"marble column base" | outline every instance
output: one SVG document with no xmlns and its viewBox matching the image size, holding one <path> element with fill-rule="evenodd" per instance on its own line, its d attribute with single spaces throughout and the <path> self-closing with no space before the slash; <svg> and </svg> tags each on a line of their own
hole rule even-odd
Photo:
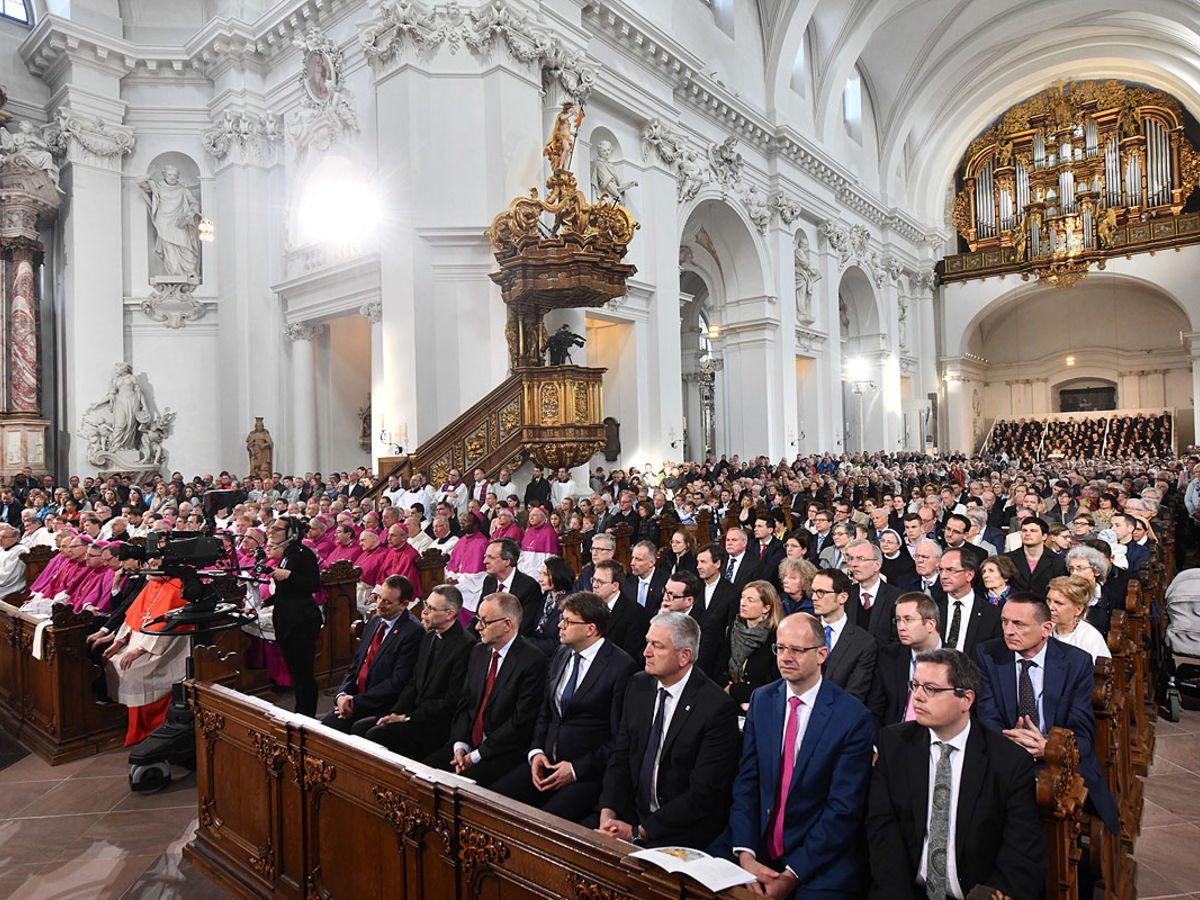
<svg viewBox="0 0 1200 900">
<path fill-rule="evenodd" d="M 6 481 L 25 467 L 30 467 L 36 476 L 47 473 L 46 447 L 45 434 L 50 425 L 49 421 L 31 416 L 16 414 L 0 414 L 0 474 Z"/>
</svg>

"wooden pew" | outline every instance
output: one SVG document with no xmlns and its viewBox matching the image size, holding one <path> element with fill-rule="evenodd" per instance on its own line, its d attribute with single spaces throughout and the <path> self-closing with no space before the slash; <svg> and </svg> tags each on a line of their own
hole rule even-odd
<svg viewBox="0 0 1200 900">
<path fill-rule="evenodd" d="M 1078 865 L 1081 855 L 1079 840 L 1082 829 L 1084 804 L 1087 792 L 1078 770 L 1078 749 L 1073 733 L 1061 727 L 1051 729 L 1044 752 L 1044 763 L 1037 777 L 1037 800 L 1044 828 L 1050 863 L 1047 873 L 1046 900 L 1076 900 L 1079 896 L 1079 880 Z"/>
<path fill-rule="evenodd" d="M 1147 689 L 1150 683 L 1147 647 L 1149 636 L 1149 607 L 1138 579 L 1130 579 L 1126 600 L 1127 632 L 1135 648 L 1132 658 L 1132 668 L 1127 702 L 1130 720 L 1130 754 L 1136 773 L 1143 776 L 1147 775 L 1153 755 L 1154 739 L 1154 726 L 1147 713 Z"/>
<path fill-rule="evenodd" d="M 625 571 L 629 573 L 629 567 L 632 544 L 633 529 L 627 522 L 621 522 L 614 527 L 612 532 L 616 545 L 613 558 L 622 565 Z"/>
<path fill-rule="evenodd" d="M 225 890 L 241 897 L 383 897 L 447 900 L 486 897 L 511 899 L 560 897 L 581 900 L 703 900 L 716 896 L 691 880 L 627 857 L 629 846 L 449 776 L 424 777 L 413 763 L 359 739 L 343 737 L 217 686 L 191 682 L 187 692 L 196 712 L 198 809 L 199 828 L 184 851 L 189 860 Z M 741 887 L 721 894 L 732 900 L 754 896 Z"/>
<path fill-rule="evenodd" d="M 560 539 L 561 555 L 577 576 L 581 573 L 582 569 L 587 562 L 584 558 L 583 549 L 584 540 L 582 532 L 577 529 L 570 529 L 562 535 Z"/>
<path fill-rule="evenodd" d="M 1114 797 L 1119 797 L 1130 787 L 1125 782 L 1127 767 L 1123 764 L 1128 758 L 1128 747 L 1121 742 L 1122 725 L 1125 721 L 1123 710 L 1125 699 L 1124 683 L 1117 677 L 1115 662 L 1109 659 L 1098 658 L 1095 663 L 1092 702 L 1097 724 L 1095 751 L 1104 770 L 1107 784 Z M 1095 815 L 1090 818 L 1091 862 L 1093 869 L 1098 869 L 1104 880 L 1106 900 L 1132 900 L 1136 890 L 1136 861 L 1132 859 L 1131 823 L 1125 820 L 1126 807 L 1118 800 L 1121 815 L 1120 832 L 1114 836 Z"/>
<path fill-rule="evenodd" d="M 1121 687 L 1122 703 L 1114 722 L 1116 740 L 1120 749 L 1116 757 L 1118 790 L 1112 790 L 1121 808 L 1122 838 L 1128 842 L 1128 850 L 1132 854 L 1132 845 L 1140 831 L 1144 800 L 1144 783 L 1135 771 L 1131 745 L 1133 719 L 1130 712 L 1133 702 L 1131 695 L 1137 649 L 1129 634 L 1127 617 L 1125 611 L 1117 610 L 1113 615 L 1108 641 L 1116 684 Z"/>
<path fill-rule="evenodd" d="M 434 588 L 446 582 L 445 566 L 449 559 L 436 549 L 430 548 L 425 551 L 417 563 L 421 584 L 422 597 L 428 597 Z M 415 616 L 420 614 L 421 604 L 413 609 Z"/>
<path fill-rule="evenodd" d="M 50 626 L 44 631 L 41 660 L 32 655 L 35 631 L 40 621 L 9 604 L 0 602 L 0 726 L 52 765 L 122 746 L 127 724 L 127 708 L 117 704 L 97 706 L 90 684 L 100 672 L 87 655 L 84 641 L 91 628 L 92 616 L 88 611 L 76 615 L 68 605 L 55 605 Z"/>
<path fill-rule="evenodd" d="M 659 536 L 658 545 L 660 552 L 670 547 L 671 538 L 680 526 L 679 520 L 674 514 L 666 513 L 655 518 L 659 531 Z"/>
</svg>

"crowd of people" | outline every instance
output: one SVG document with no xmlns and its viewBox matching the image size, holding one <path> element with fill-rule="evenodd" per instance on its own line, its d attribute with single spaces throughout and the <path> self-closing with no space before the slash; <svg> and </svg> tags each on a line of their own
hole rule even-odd
<svg viewBox="0 0 1200 900">
<path fill-rule="evenodd" d="M 1200 456 L 1019 464 L 1005 456 L 826 455 L 774 462 L 734 457 L 594 472 L 580 485 L 562 468 L 549 479 L 540 467 L 518 487 L 503 469 L 495 480 L 451 470 L 437 486 L 418 475 L 377 485 L 368 471 L 238 480 L 229 475 L 159 479 L 141 489 L 117 479 L 71 478 L 63 488 L 25 473 L 0 492 L 0 577 L 25 548 L 47 543 L 60 551 L 28 589 L 31 612 L 60 601 L 96 613 L 91 643 L 107 674 L 93 687 L 130 707 L 130 743 L 160 722 L 169 685 L 181 676 L 178 642 L 140 633 L 141 624 L 182 603 L 177 582 L 159 575 L 131 539 L 152 531 L 209 530 L 224 537 L 231 559 L 265 577 L 246 596 L 270 627 L 258 629 L 261 661 L 281 688 L 291 681 L 298 713 L 316 715 L 315 646 L 322 624 L 319 570 L 344 559 L 360 569 L 359 601 L 371 618 L 324 723 L 616 837 L 652 846 L 685 845 L 731 857 L 769 895 L 962 897 L 981 884 L 1015 897 L 1039 897 L 1048 859 L 1034 796 L 1034 772 L 1055 725 L 1075 732 L 1090 811 L 1115 832 L 1118 814 L 1093 746 L 1092 669 L 1131 578 L 1156 554 L 1165 511 L 1181 499 L 1187 523 L 1200 518 Z M 431 548 L 445 556 L 446 581 L 423 597 L 416 560 Z M 562 555 L 562 537 L 577 531 L 583 566 L 577 573 Z M 631 546 L 627 568 L 614 557 L 627 524 Z M 9 573 L 6 593 L 26 586 Z"/>
<path fill-rule="evenodd" d="M 1140 414 L 1104 417 L 1070 416 L 1058 419 L 1036 419 L 998 420 L 994 425 L 987 448 L 989 454 L 1028 465 L 1039 460 L 1064 460 L 1089 459 L 1102 456 L 1119 459 L 1140 459 L 1171 456 L 1174 438 L 1171 413 L 1166 412 L 1155 415 Z"/>
</svg>

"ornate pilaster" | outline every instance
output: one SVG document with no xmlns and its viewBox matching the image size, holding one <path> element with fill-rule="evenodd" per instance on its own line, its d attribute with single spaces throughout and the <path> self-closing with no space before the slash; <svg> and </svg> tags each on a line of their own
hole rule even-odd
<svg viewBox="0 0 1200 900">
<path fill-rule="evenodd" d="M 78 113 L 67 107 L 60 107 L 55 114 L 55 121 L 50 130 L 50 140 L 68 164 L 80 164 L 120 172 L 122 157 L 132 152 L 135 143 L 132 130 L 122 125 L 112 125 L 100 118 Z"/>
<path fill-rule="evenodd" d="M 257 163 L 267 165 L 274 163 L 283 141 L 283 128 L 279 117 L 270 112 L 262 113 L 251 110 L 226 108 L 201 135 L 204 149 L 219 162 L 239 164 Z"/>
<path fill-rule="evenodd" d="M 314 352 L 313 342 L 327 327 L 319 323 L 293 323 L 285 326 L 284 334 L 292 344 L 292 388 L 293 402 L 292 443 L 294 447 L 293 471 L 311 471 L 318 468 L 318 446 L 316 430 L 316 390 Z"/>
</svg>

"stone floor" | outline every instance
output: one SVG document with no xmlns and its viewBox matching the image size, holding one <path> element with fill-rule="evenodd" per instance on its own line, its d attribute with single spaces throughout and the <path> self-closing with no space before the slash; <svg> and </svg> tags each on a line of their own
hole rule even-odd
<svg viewBox="0 0 1200 900">
<path fill-rule="evenodd" d="M 33 753 L 16 759 L 16 751 L 0 742 L 6 766 L 0 770 L 0 897 L 156 900 L 207 900 L 226 896 L 182 858 L 182 849 L 196 829 L 195 775 L 176 769 L 172 786 L 157 795 L 143 796 L 129 792 L 127 751 L 118 750 L 51 768 Z M 1143 829 L 1137 845 L 1138 897 L 1162 900 L 1200 900 L 1200 723 L 1200 700 L 1175 724 L 1159 719 L 1155 761 L 1147 782 Z M 331 697 L 322 695 L 322 712 L 331 702 Z"/>
</svg>

